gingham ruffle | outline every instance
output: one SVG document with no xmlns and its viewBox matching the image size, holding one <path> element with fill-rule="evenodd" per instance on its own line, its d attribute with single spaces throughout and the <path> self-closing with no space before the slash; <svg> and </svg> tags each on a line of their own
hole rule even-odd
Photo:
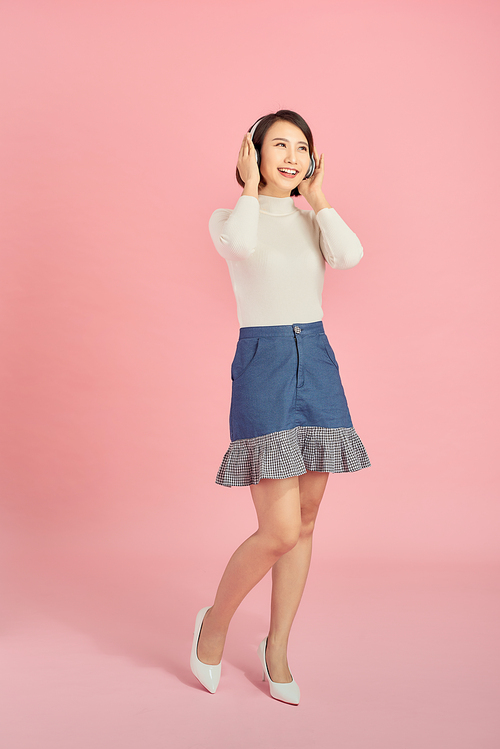
<svg viewBox="0 0 500 749">
<path fill-rule="evenodd" d="M 216 478 L 216 483 L 225 486 L 246 486 L 257 483 L 263 478 L 281 479 L 304 474 L 308 471 L 313 471 L 337 473 L 344 472 L 352 472 L 371 466 L 365 449 L 354 428 L 328 428 L 313 426 L 298 426 L 293 429 L 276 432 L 249 439 L 243 439 L 231 442 L 222 462 Z"/>
</svg>

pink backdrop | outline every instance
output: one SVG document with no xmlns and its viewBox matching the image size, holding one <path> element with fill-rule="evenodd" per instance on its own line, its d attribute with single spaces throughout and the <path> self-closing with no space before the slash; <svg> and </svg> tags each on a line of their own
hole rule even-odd
<svg viewBox="0 0 500 749">
<path fill-rule="evenodd" d="M 228 490 L 214 485 L 214 475 L 228 442 L 229 367 L 237 333 L 235 306 L 225 265 L 212 248 L 206 225 L 213 208 L 233 206 L 240 192 L 232 173 L 242 133 L 260 115 L 284 106 L 306 116 L 327 159 L 326 194 L 365 245 L 365 259 L 354 271 L 328 273 L 324 297 L 325 323 L 339 356 L 355 424 L 372 457 L 372 470 L 331 479 L 317 540 L 317 551 L 351 556 L 487 558 L 498 557 L 497 360 L 498 206 L 499 202 L 498 5 L 493 2 L 318 2 L 312 14 L 297 2 L 256 4 L 130 2 L 3 2 L 0 46 L 4 72 L 2 112 L 2 525 L 9 536 L 63 539 L 189 550 L 190 539 L 205 547 L 213 535 L 230 544 L 253 517 L 247 490 Z"/>
<path fill-rule="evenodd" d="M 0 553 L 2 673 L 0 743 L 10 749 L 129 749 L 338 746 L 344 749 L 461 749 L 498 747 L 498 599 L 490 565 L 499 561 L 498 455 L 498 207 L 500 203 L 499 3 L 485 0 L 318 0 L 314 2 L 107 0 L 3 0 L 0 6 L 1 114 L 1 238 Z M 206 224 L 215 207 L 232 207 L 240 195 L 233 169 L 243 133 L 259 116 L 279 108 L 296 109 L 307 119 L 326 158 L 325 194 L 362 241 L 366 256 L 354 271 L 328 272 L 324 295 L 325 325 L 340 362 L 354 423 L 372 458 L 372 469 L 331 478 L 318 524 L 312 578 L 294 629 L 293 654 L 305 700 L 294 714 L 259 692 L 253 643 L 266 632 L 268 581 L 251 593 L 234 620 L 219 694 L 213 699 L 196 687 L 186 666 L 194 613 L 208 603 L 229 552 L 256 527 L 248 490 L 216 487 L 214 476 L 228 443 L 229 374 L 238 328 L 227 268 L 211 244 Z"/>
</svg>

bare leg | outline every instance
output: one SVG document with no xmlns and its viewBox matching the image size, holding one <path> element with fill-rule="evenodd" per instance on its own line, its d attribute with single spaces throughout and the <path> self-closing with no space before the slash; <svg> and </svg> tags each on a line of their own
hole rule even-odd
<svg viewBox="0 0 500 749">
<path fill-rule="evenodd" d="M 266 657 L 268 668 L 273 681 L 284 683 L 292 681 L 287 662 L 287 646 L 290 630 L 304 590 L 310 563 L 312 547 L 312 535 L 316 518 L 328 479 L 329 473 L 309 472 L 299 478 L 299 484 L 302 519 L 300 537 L 296 545 L 274 564 L 272 574 L 271 618 Z"/>
<path fill-rule="evenodd" d="M 299 476 L 286 479 L 262 479 L 258 484 L 251 487 L 252 496 L 257 513 L 259 525 L 258 530 L 237 549 L 229 561 L 219 585 L 213 606 L 206 614 L 198 645 L 198 658 L 205 664 L 216 664 L 220 662 L 229 623 L 238 606 L 250 590 L 258 583 L 281 556 L 293 549 L 298 541 L 302 526 L 299 483 Z"/>
</svg>

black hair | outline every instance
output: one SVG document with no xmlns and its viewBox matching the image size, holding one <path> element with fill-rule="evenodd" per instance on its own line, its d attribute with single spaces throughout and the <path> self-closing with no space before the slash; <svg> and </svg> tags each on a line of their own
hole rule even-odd
<svg viewBox="0 0 500 749">
<path fill-rule="evenodd" d="M 314 146 L 312 133 L 306 121 L 296 112 L 289 110 L 280 110 L 275 113 L 271 113 L 261 118 L 256 128 L 252 139 L 255 148 L 259 153 L 266 133 L 273 124 L 278 121 L 286 121 L 298 127 L 303 133 L 308 143 L 310 157 L 314 152 Z M 245 183 L 241 179 L 238 168 L 236 168 L 236 179 L 239 185 L 244 187 Z M 296 187 L 291 192 L 291 196 L 296 196 L 301 195 Z M 261 180 L 258 187 L 265 186 L 266 183 L 261 174 Z"/>
</svg>

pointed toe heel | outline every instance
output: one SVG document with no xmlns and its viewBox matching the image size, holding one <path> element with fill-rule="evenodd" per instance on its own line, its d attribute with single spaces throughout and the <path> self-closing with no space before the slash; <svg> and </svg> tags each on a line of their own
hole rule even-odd
<svg viewBox="0 0 500 749">
<path fill-rule="evenodd" d="M 278 700 L 289 704 L 298 705 L 300 700 L 300 690 L 298 685 L 292 677 L 292 682 L 288 683 L 283 683 L 273 682 L 270 677 L 267 665 L 266 657 L 267 637 L 260 643 L 258 650 L 258 654 L 263 670 L 263 681 L 267 680 L 269 684 L 271 697 Z"/>
<path fill-rule="evenodd" d="M 195 627 L 190 659 L 190 665 L 192 673 L 209 692 L 215 693 L 220 680 L 221 670 L 221 663 L 214 665 L 206 664 L 200 661 L 197 654 L 198 644 L 200 634 L 205 616 L 207 612 L 211 607 L 205 607 L 198 612 L 195 623 Z"/>
</svg>

